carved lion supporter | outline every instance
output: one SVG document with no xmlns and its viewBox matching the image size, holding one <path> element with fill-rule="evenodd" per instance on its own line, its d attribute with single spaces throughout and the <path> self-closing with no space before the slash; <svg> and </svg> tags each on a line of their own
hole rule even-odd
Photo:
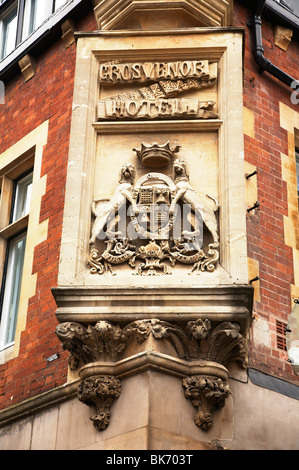
<svg viewBox="0 0 299 470">
<path fill-rule="evenodd" d="M 190 184 L 186 161 L 178 159 L 174 161 L 174 175 L 175 173 L 174 181 L 176 185 L 177 193 L 172 203 L 170 211 L 174 211 L 176 203 L 181 199 L 183 203 L 190 205 L 195 215 L 201 217 L 207 228 L 213 236 L 213 247 L 216 248 L 219 246 L 219 240 L 217 219 L 215 214 L 219 207 L 218 202 L 212 197 L 207 194 L 196 192 L 194 190 Z"/>
<path fill-rule="evenodd" d="M 132 196 L 132 190 L 135 179 L 135 167 L 130 163 L 126 163 L 121 167 L 119 179 L 119 183 L 110 201 L 104 200 L 93 201 L 92 208 L 92 212 L 95 217 L 95 219 L 92 230 L 92 234 L 90 240 L 90 244 L 94 244 L 99 235 L 104 229 L 110 216 L 117 213 L 126 203 L 127 199 L 131 203 L 134 211 L 138 214 L 138 210 L 135 202 Z"/>
</svg>

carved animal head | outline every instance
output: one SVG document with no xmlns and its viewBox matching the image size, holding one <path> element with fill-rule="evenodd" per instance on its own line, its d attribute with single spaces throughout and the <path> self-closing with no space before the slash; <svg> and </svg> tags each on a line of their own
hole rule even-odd
<svg viewBox="0 0 299 470">
<path fill-rule="evenodd" d="M 134 183 L 136 171 L 134 165 L 130 163 L 125 163 L 121 168 L 119 178 L 119 183 L 129 183 L 133 184 Z"/>
<path fill-rule="evenodd" d="M 184 160 L 178 159 L 174 161 L 174 180 L 183 179 L 189 180 L 189 176 L 186 162 Z"/>
</svg>

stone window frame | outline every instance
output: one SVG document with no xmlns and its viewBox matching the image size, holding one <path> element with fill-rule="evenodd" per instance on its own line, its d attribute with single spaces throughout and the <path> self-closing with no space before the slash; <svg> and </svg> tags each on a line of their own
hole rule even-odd
<svg viewBox="0 0 299 470">
<path fill-rule="evenodd" d="M 41 166 L 43 155 L 43 147 L 47 143 L 48 129 L 48 121 L 45 122 L 32 131 L 1 154 L 0 155 L 0 179 L 2 186 L 0 205 L 0 282 L 2 283 L 7 246 L 7 240 L 13 236 L 25 231 L 27 231 L 27 239 L 24 259 L 23 272 L 15 338 L 14 343 L 8 347 L 0 351 L 0 364 L 4 363 L 18 356 L 19 352 L 21 332 L 25 329 L 26 323 L 28 304 L 28 300 L 35 294 L 36 286 L 36 274 L 32 274 L 34 248 L 47 238 L 48 220 L 39 222 L 41 200 L 46 188 L 46 176 L 41 176 Z M 10 215 L 13 186 L 13 181 L 31 169 L 33 169 L 33 174 L 32 193 L 29 214 L 19 219 L 15 222 L 7 225 Z"/>
<path fill-rule="evenodd" d="M 0 210 L 0 238 L 1 242 L 0 249 L 0 265 L 2 269 L 0 269 L 0 283 L 2 280 L 3 268 L 6 250 L 7 240 L 19 233 L 26 230 L 28 226 L 28 220 L 29 216 L 28 214 L 12 223 L 10 221 L 11 207 L 13 203 L 13 193 L 15 181 L 24 174 L 33 169 L 34 165 L 34 157 L 35 151 L 32 147 L 28 152 L 26 152 L 10 164 L 0 170 L 0 185 L 1 189 Z"/>
<path fill-rule="evenodd" d="M 14 205 L 15 189 L 18 180 L 29 173 L 33 174 L 35 149 L 32 148 L 14 162 L 3 169 L 0 173 L 1 190 L 0 209 L 0 269 L 1 299 L 0 308 L 3 309 L 3 300 L 4 290 L 8 287 L 8 280 L 6 276 L 7 272 L 7 260 L 10 250 L 11 243 L 22 235 L 27 236 L 29 213 L 18 218 L 14 221 L 11 217 Z M 12 342 L 3 346 L 0 345 L 0 352 L 9 347 L 14 343 L 14 339 Z M 14 314 L 17 319 L 18 315 L 17 310 Z M 22 274 L 20 274 L 20 281 L 22 278 Z M 0 322 L 0 326 L 2 318 L 1 313 Z"/>
</svg>

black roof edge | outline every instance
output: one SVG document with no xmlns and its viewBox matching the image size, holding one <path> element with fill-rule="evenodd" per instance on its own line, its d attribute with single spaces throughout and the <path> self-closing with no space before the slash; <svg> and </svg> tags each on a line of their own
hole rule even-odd
<svg viewBox="0 0 299 470">
<path fill-rule="evenodd" d="M 28 54 L 35 58 L 36 58 L 54 43 L 63 36 L 62 35 L 61 25 L 67 18 L 75 22 L 80 20 L 89 12 L 93 10 L 93 4 L 92 0 L 82 0 L 70 11 L 66 11 L 66 14 L 55 23 L 49 22 L 49 28 L 34 39 L 34 35 L 32 35 L 32 39 L 30 42 L 30 38 L 27 39 L 28 45 L 25 50 L 21 43 L 12 54 L 12 60 L 8 62 L 7 66 L 1 70 L 1 61 L 0 64 L 0 80 L 6 83 L 12 79 L 16 75 L 20 73 L 19 61 L 24 55 Z"/>
<path fill-rule="evenodd" d="M 294 37 L 299 38 L 299 19 L 292 11 L 285 7 L 279 4 L 273 0 L 267 0 L 266 5 L 265 3 L 264 17 L 271 19 L 273 23 L 276 23 L 289 28 L 293 30 L 294 34 Z"/>
<path fill-rule="evenodd" d="M 295 15 L 292 11 L 285 6 L 281 5 L 274 0 L 267 0 L 263 12 L 263 19 L 270 22 L 274 25 L 279 25 L 287 27 L 293 30 L 293 38 L 297 40 L 299 39 L 299 17 Z M 259 3 L 259 0 L 235 0 L 245 6 L 254 14 Z"/>
</svg>

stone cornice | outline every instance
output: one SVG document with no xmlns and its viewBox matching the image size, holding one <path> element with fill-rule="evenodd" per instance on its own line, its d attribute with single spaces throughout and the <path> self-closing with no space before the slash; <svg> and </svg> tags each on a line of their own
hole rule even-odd
<svg viewBox="0 0 299 470">
<path fill-rule="evenodd" d="M 96 31 L 78 31 L 74 32 L 74 37 L 77 39 L 83 37 L 91 38 L 94 37 L 101 37 L 134 36 L 161 36 L 178 34 L 182 35 L 197 34 L 215 34 L 219 33 L 222 34 L 226 32 L 233 33 L 240 33 L 245 35 L 245 28 L 241 26 L 223 26 L 219 27 L 194 27 L 185 29 L 177 28 L 172 28 L 160 30 L 112 30 L 104 31 L 100 30 Z"/>
<path fill-rule="evenodd" d="M 220 364 L 210 361 L 194 361 L 190 362 L 180 359 L 172 357 L 156 351 L 145 351 L 113 363 L 96 362 L 88 364 L 80 369 L 80 375 L 81 379 L 85 379 L 91 376 L 102 375 L 113 375 L 122 379 L 148 370 L 153 370 L 182 378 L 192 375 L 207 375 L 218 376 L 224 380 L 228 380 L 228 370 Z"/>
<path fill-rule="evenodd" d="M 52 292 L 57 304 L 56 316 L 59 322 L 72 322 L 95 323 L 102 320 L 121 322 L 130 322 L 147 318 L 156 318 L 158 312 L 160 320 L 180 322 L 207 318 L 217 321 L 238 321 L 242 334 L 246 335 L 250 326 L 251 318 L 253 287 L 246 285 L 231 285 L 229 286 L 209 286 L 201 287 L 197 286 L 181 287 L 179 290 L 173 286 L 136 288 L 127 286 L 99 287 L 87 287 L 78 286 L 53 288 Z"/>
</svg>

